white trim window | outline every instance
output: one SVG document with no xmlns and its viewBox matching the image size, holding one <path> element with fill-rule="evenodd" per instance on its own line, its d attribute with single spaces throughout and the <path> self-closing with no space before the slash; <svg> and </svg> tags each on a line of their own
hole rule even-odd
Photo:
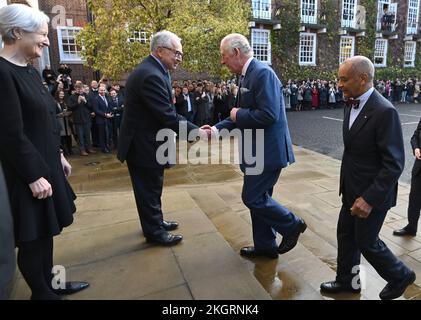
<svg viewBox="0 0 421 320">
<path fill-rule="evenodd" d="M 271 49 L 270 34 L 270 30 L 260 29 L 252 29 L 251 36 L 251 43 L 254 53 L 254 57 L 262 62 L 266 63 L 271 64 Z"/>
<path fill-rule="evenodd" d="M 404 67 L 414 67 L 415 65 L 416 44 L 416 42 L 414 41 L 407 41 L 405 42 L 404 55 Z"/>
<path fill-rule="evenodd" d="M 409 0 L 408 3 L 408 8 L 407 25 L 407 29 L 406 34 L 410 35 L 413 34 L 417 34 L 418 29 L 419 13 L 420 0 Z"/>
<path fill-rule="evenodd" d="M 316 42 L 317 38 L 315 33 L 300 33 L 299 57 L 299 65 L 304 66 L 315 66 L 316 64 L 316 47 L 317 43 Z"/>
<path fill-rule="evenodd" d="M 313 24 L 317 24 L 317 10 L 318 0 L 300 0 L 301 22 L 304 23 Z"/>
<path fill-rule="evenodd" d="M 128 38 L 128 42 L 138 42 L 144 44 L 145 44 L 148 42 L 147 33 L 148 32 L 136 30 L 131 32 L 131 37 Z"/>
<path fill-rule="evenodd" d="M 76 37 L 82 28 L 78 27 L 70 27 L 58 26 L 57 29 L 58 44 L 60 56 L 60 63 L 81 63 L 84 61 L 81 55 L 82 47 L 76 43 Z"/>
<path fill-rule="evenodd" d="M 375 42 L 374 61 L 374 66 L 377 67 L 386 67 L 387 65 L 387 57 L 388 41 L 385 39 L 376 39 Z"/>
<path fill-rule="evenodd" d="M 341 26 L 344 28 L 355 28 L 356 26 L 355 20 L 357 8 L 357 0 L 343 0 L 342 3 L 342 13 Z"/>
<path fill-rule="evenodd" d="M 355 38 L 356 37 L 350 36 L 343 36 L 341 37 L 340 38 L 340 47 L 339 60 L 339 64 L 343 63 L 345 60 L 354 56 Z"/>
<path fill-rule="evenodd" d="M 271 19 L 271 0 L 252 0 L 252 3 L 253 17 L 257 19 Z"/>
</svg>

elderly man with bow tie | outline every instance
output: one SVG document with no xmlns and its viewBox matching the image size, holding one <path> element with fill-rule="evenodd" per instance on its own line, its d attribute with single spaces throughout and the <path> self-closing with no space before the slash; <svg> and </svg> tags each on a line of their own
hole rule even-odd
<svg viewBox="0 0 421 320">
<path fill-rule="evenodd" d="M 361 290 L 358 273 L 361 253 L 388 284 L 380 293 L 380 299 L 394 299 L 402 295 L 407 287 L 415 281 L 415 273 L 394 255 L 379 237 L 379 233 L 389 209 L 396 205 L 398 181 L 404 167 L 404 149 L 401 124 L 398 113 L 392 104 L 373 88 L 374 66 L 368 58 L 361 56 L 355 56 L 345 61 L 339 68 L 339 88 L 343 90 L 347 103 L 343 125 L 344 154 L 342 160 L 340 179 L 340 194 L 342 194 L 342 207 L 340 211 L 337 230 L 338 251 L 336 280 L 321 284 L 321 293 L 335 293 L 346 292 L 359 293 Z"/>
</svg>

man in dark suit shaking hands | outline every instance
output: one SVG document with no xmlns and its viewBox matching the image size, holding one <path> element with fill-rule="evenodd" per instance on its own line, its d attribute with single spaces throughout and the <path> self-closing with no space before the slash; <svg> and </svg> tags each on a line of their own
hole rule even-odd
<svg viewBox="0 0 421 320">
<path fill-rule="evenodd" d="M 273 188 L 279 177 L 282 169 L 295 161 L 286 116 L 282 93 L 282 84 L 272 69 L 253 57 L 253 51 L 246 37 L 240 34 L 231 34 L 222 39 L 220 47 L 221 63 L 227 66 L 230 71 L 240 76 L 240 86 L 235 105 L 231 111 L 230 117 L 218 123 L 213 127 L 207 129 L 223 136 L 223 129 L 230 131 L 234 129 L 240 130 L 242 135 L 241 162 L 240 167 L 244 174 L 244 180 L 242 192 L 242 200 L 249 209 L 251 215 L 254 246 L 243 247 L 240 251 L 240 255 L 251 258 L 261 256 L 273 259 L 278 258 L 278 254 L 283 254 L 294 248 L 300 235 L 307 227 L 304 221 L 272 198 Z M 247 149 L 255 151 L 256 163 L 249 163 L 246 155 Z M 282 234 L 283 238 L 281 244 L 277 247 L 276 238 L 276 233 Z M 264 133 L 260 139 L 258 130 Z"/>
<path fill-rule="evenodd" d="M 170 129 L 178 133 L 180 122 L 185 122 L 185 118 L 176 113 L 172 98 L 172 91 L 169 70 L 175 70 L 183 57 L 181 41 L 175 34 L 168 31 L 162 31 L 155 34 L 151 40 L 151 53 L 132 73 L 129 77 L 126 84 L 125 110 L 121 126 L 121 132 L 119 140 L 117 157 L 122 162 L 126 160 L 132 182 L 139 216 L 144 236 L 149 242 L 169 246 L 179 243 L 182 239 L 182 235 L 174 235 L 168 232 L 177 228 L 179 223 L 164 220 L 161 208 L 161 199 L 163 184 L 164 168 L 169 166 L 169 163 L 165 164 L 158 162 L 157 151 L 164 142 L 157 141 L 157 133 L 162 129 Z M 198 127 L 187 121 L 187 129 L 188 133 Z"/>
<path fill-rule="evenodd" d="M 381 299 L 394 299 L 402 295 L 407 287 L 415 281 L 415 273 L 411 270 L 391 252 L 383 241 L 379 239 L 379 233 L 388 210 L 396 205 L 398 181 L 404 167 L 404 149 L 401 124 L 398 114 L 394 106 L 373 88 L 374 66 L 368 58 L 361 56 L 354 56 L 339 66 L 339 88 L 343 90 L 347 103 L 343 125 L 344 154 L 342 160 L 340 179 L 340 194 L 342 194 L 342 206 L 339 216 L 337 230 L 338 252 L 336 281 L 321 283 L 321 292 L 326 293 L 352 292 L 357 293 L 361 291 L 358 275 L 361 253 L 387 283 L 379 295 Z"/>
</svg>

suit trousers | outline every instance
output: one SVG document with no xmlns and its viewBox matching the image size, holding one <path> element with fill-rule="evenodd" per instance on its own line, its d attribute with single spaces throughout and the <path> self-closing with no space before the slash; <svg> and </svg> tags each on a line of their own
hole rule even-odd
<svg viewBox="0 0 421 320">
<path fill-rule="evenodd" d="M 273 188 L 277 181 L 281 173 L 281 169 L 277 169 L 273 171 L 265 171 L 259 175 L 244 175 L 244 181 L 242 193 L 242 199 L 244 203 L 250 210 L 252 223 L 253 239 L 255 248 L 261 250 L 271 249 L 276 248 L 276 231 L 283 236 L 287 236 L 294 231 L 300 220 L 286 208 L 281 205 L 272 198 Z"/>
<path fill-rule="evenodd" d="M 408 211 L 408 220 L 409 228 L 413 231 L 417 232 L 418 222 L 420 216 L 421 206 L 421 170 L 416 174 L 412 174 L 411 181 L 411 187 L 409 196 Z"/>
<path fill-rule="evenodd" d="M 337 230 L 338 253 L 337 262 L 337 272 L 336 281 L 350 284 L 357 273 L 355 266 L 360 265 L 360 255 L 362 254 L 365 258 L 374 268 L 382 278 L 388 282 L 398 282 L 403 280 L 407 276 L 410 271 L 390 250 L 383 241 L 379 239 L 379 233 L 385 218 L 387 210 L 379 210 L 374 208 L 366 220 L 351 215 L 350 209 L 352 205 L 343 204 L 339 215 Z"/>
<path fill-rule="evenodd" d="M 140 167 L 128 162 L 128 167 L 133 187 L 139 217 L 144 236 L 147 237 L 155 236 L 166 231 L 162 226 L 163 220 L 163 216 L 161 208 L 161 198 L 163 186 L 164 172 L 164 168 L 158 168 Z"/>
</svg>

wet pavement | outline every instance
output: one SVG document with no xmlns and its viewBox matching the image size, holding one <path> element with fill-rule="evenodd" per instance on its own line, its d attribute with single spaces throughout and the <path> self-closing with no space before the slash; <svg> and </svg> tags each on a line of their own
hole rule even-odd
<svg viewBox="0 0 421 320">
<path fill-rule="evenodd" d="M 387 283 L 362 259 L 365 277 L 362 293 L 358 295 L 344 294 L 333 296 L 324 296 L 319 292 L 320 282 L 334 280 L 336 265 L 336 226 L 340 205 L 338 193 L 338 184 L 340 161 L 300 147 L 295 147 L 296 163 L 283 170 L 274 191 L 274 198 L 305 220 L 308 227 L 293 250 L 275 260 L 242 258 L 238 253 L 241 247 L 252 244 L 251 223 L 249 213 L 241 200 L 242 174 L 237 165 L 195 165 L 189 164 L 176 166 L 165 173 L 165 186 L 162 198 L 164 217 L 169 220 L 177 220 L 181 226 L 176 232 L 184 235 L 183 243 L 170 248 L 155 246 L 146 243 L 141 231 L 127 167 L 116 160 L 115 155 L 96 153 L 86 157 L 74 156 L 70 157 L 74 175 L 69 179 L 78 196 L 75 222 L 55 239 L 55 263 L 66 266 L 68 280 L 84 280 L 90 282 L 91 287 L 68 298 L 73 299 L 151 299 L 156 300 L 249 299 L 316 300 L 333 299 L 354 300 L 379 299 L 378 294 Z M 417 279 L 400 299 L 421 299 L 421 234 L 414 238 L 399 238 L 392 235 L 393 229 L 403 227 L 406 222 L 406 212 L 409 187 L 403 183 L 399 190 L 399 204 L 389 212 L 380 236 L 390 248 L 416 272 Z M 29 299 L 29 290 L 19 274 L 12 299 Z"/>
</svg>

